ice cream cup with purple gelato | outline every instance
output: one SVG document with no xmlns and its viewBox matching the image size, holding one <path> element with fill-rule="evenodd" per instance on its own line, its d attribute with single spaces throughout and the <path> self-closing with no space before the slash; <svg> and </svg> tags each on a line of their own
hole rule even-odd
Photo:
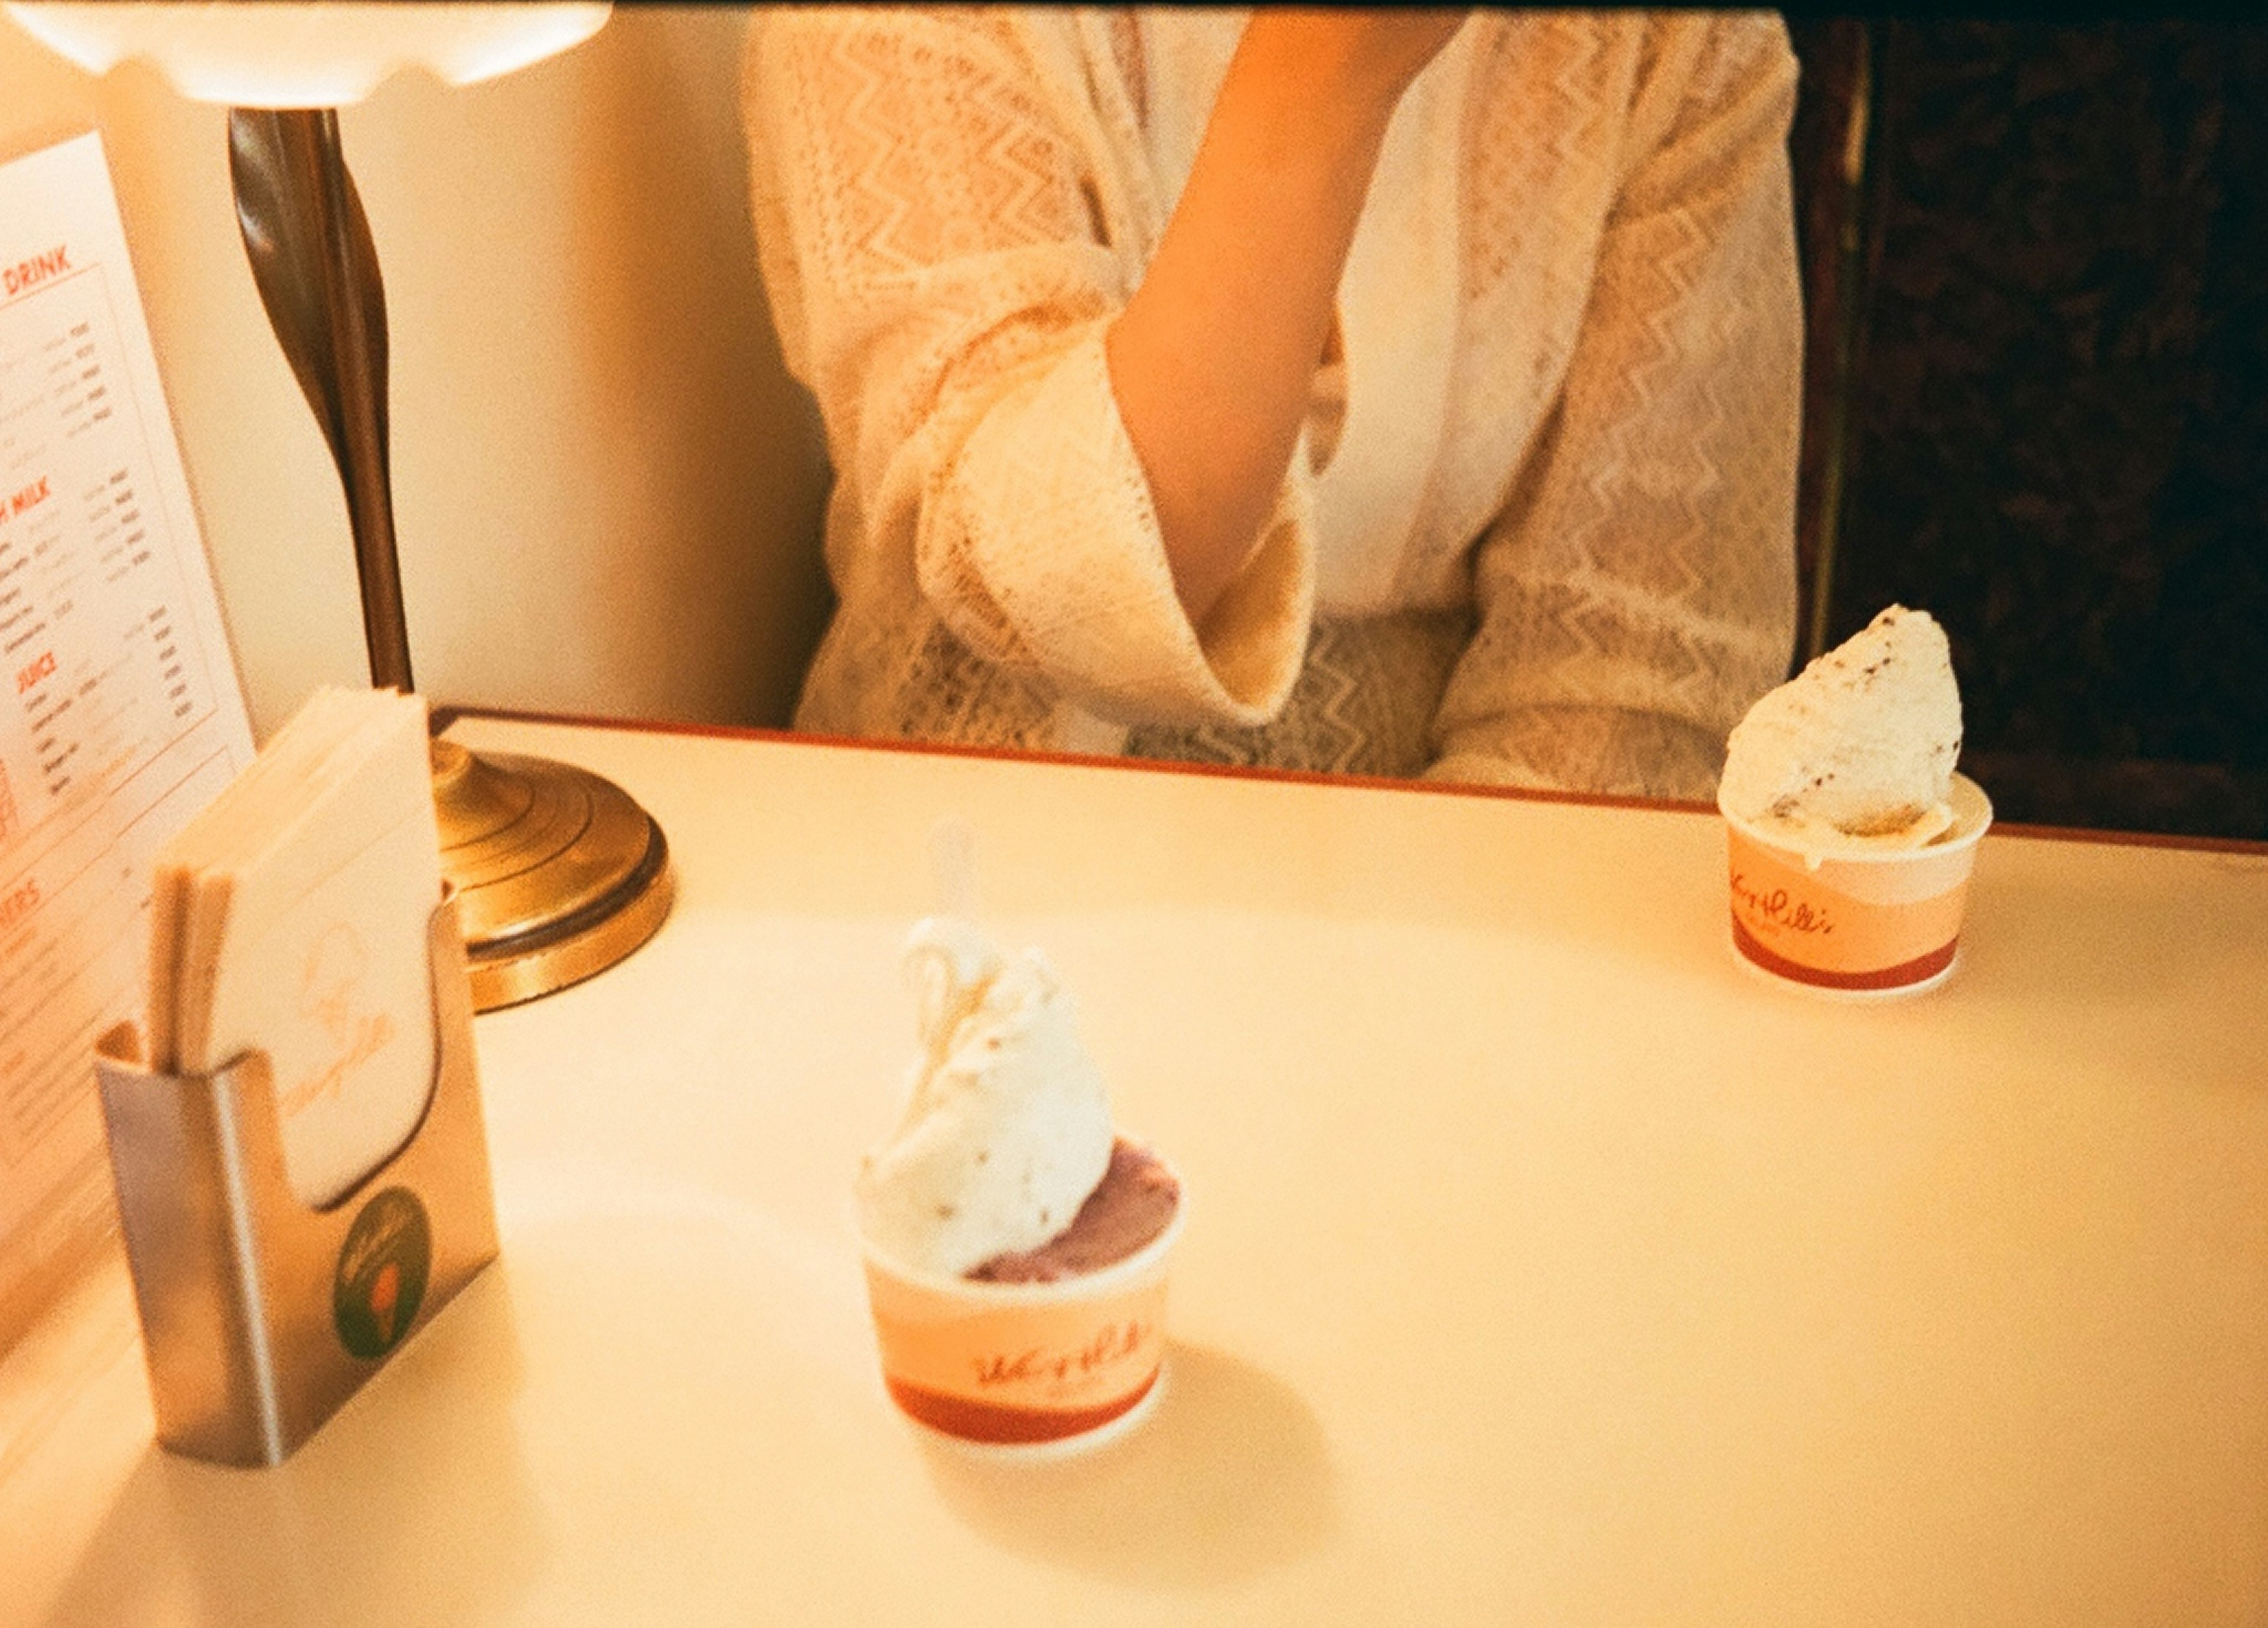
<svg viewBox="0 0 2268 1628">
<path fill-rule="evenodd" d="M 1805 989 L 1859 997 L 1908 995 L 1937 986 L 1953 973 L 1977 843 L 1992 822 L 1992 805 L 1980 787 L 1955 770 L 1962 737 L 1960 703 L 1945 634 L 1926 613 L 1892 606 L 1857 635 L 1761 699 L 1731 734 L 1718 801 L 1727 823 L 1732 945 L 1742 963 Z"/>
<path fill-rule="evenodd" d="M 869 1296 L 887 1394 L 907 1417 L 954 1441 L 1019 1455 L 1055 1454 L 1097 1446 L 1136 1425 L 1156 1402 L 1162 1377 L 1167 1264 L 1185 1217 L 1181 1182 L 1161 1158 L 1113 1130 L 1106 1091 L 1075 1032 L 1071 1001 L 1035 950 L 1005 958 L 970 923 L 946 916 L 919 923 L 909 940 L 906 960 L 921 991 L 923 1050 L 911 1072 L 905 1111 L 896 1131 L 866 1159 L 854 1186 Z"/>
<path fill-rule="evenodd" d="M 1184 1217 L 1176 1184 L 1165 1227 L 1134 1251 L 1108 1263 L 1042 1278 L 994 1280 L 918 1272 L 867 1244 L 865 1274 L 887 1391 L 901 1410 L 924 1426 L 964 1442 L 998 1447 L 1070 1448 L 1098 1446 L 1139 1423 L 1157 1400 L 1162 1378 L 1168 1263 Z M 1172 1175 L 1152 1159 L 1151 1169 L 1172 1183 Z"/>
</svg>

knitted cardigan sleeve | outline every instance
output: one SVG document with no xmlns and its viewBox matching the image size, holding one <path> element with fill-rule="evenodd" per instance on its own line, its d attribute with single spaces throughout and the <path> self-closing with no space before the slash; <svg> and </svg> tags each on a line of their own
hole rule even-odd
<svg viewBox="0 0 2268 1628">
<path fill-rule="evenodd" d="M 1297 675 L 1312 608 L 1313 546 L 1304 486 L 1288 477 L 1253 559 L 1203 626 L 1192 626 L 1176 599 L 1145 479 L 1119 416 L 1104 359 L 1104 333 L 1139 276 L 1138 254 L 1113 238 L 1109 159 L 1080 113 L 1093 92 L 1075 82 L 1075 52 L 1040 60 L 1027 25 L 997 11 L 917 7 L 887 11 L 828 6 L 761 11 L 752 24 L 744 86 L 758 238 L 787 363 L 819 401 L 838 483 L 828 556 L 846 607 L 897 606 L 908 620 L 930 613 L 979 658 L 1107 718 L 1260 721 L 1278 710 Z M 922 629 L 870 629 L 846 682 L 885 691 L 918 678 L 903 667 Z"/>
<path fill-rule="evenodd" d="M 1561 399 L 1536 450 L 1475 554 L 1477 632 L 1453 674 L 1435 720 L 1436 777 L 1694 799 L 1711 795 L 1727 733 L 1756 696 L 1785 678 L 1794 633 L 1793 507 L 1801 328 L 1785 142 L 1794 97 L 1794 64 L 1776 18 L 1693 14 L 1670 21 L 1634 88 L 1624 146 L 1624 175 L 1600 244 L 1594 283 Z"/>
</svg>

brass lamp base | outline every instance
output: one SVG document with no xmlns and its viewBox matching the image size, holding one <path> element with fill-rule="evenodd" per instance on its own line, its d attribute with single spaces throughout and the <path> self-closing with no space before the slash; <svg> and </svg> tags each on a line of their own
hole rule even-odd
<svg viewBox="0 0 2268 1628">
<path fill-rule="evenodd" d="M 444 877 L 454 887 L 464 933 L 474 1006 L 482 1012 L 525 1001 L 588 977 L 627 956 L 656 932 L 669 911 L 674 892 L 666 840 L 658 824 L 621 787 L 587 770 L 549 760 L 510 755 L 475 755 L 455 742 L 436 739 L 431 746 Z"/>
</svg>

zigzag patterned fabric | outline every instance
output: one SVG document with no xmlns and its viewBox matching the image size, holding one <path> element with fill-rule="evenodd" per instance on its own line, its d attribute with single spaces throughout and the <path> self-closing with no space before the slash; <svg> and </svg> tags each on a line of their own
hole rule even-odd
<svg viewBox="0 0 2268 1628">
<path fill-rule="evenodd" d="M 1245 14 L 1210 9 L 843 8 L 760 10 L 751 29 L 743 89 L 759 248 L 787 364 L 820 402 L 835 471 L 826 549 L 841 606 L 808 674 L 796 721 L 810 731 L 1383 773 L 1671 798 L 1710 796 L 1730 726 L 1788 669 L 1795 618 L 1793 537 L 1801 327 L 1786 148 L 1796 67 L 1771 13 L 1476 13 L 1410 89 L 1391 125 L 1354 241 L 1300 446 L 1250 563 L 1200 627 L 1179 608 L 1145 479 L 1110 391 L 1102 335 L 1141 276 L 1189 170 Z"/>
</svg>

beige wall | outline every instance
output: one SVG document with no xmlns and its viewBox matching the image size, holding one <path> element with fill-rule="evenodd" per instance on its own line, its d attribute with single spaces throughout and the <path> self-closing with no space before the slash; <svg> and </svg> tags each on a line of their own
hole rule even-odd
<svg viewBox="0 0 2268 1628">
<path fill-rule="evenodd" d="M 451 92 L 423 74 L 401 74 L 342 118 L 346 151 L 376 237 L 389 301 L 394 488 L 413 660 L 419 688 L 434 702 L 733 723 L 783 722 L 824 612 L 816 539 L 825 473 L 815 415 L 781 367 L 754 261 L 736 97 L 742 11 L 622 8 L 595 39 L 562 57 L 486 85 Z M 138 63 L 95 80 L 0 21 L 0 158 L 99 128 L 257 733 L 265 738 L 317 683 L 367 681 L 343 503 L 327 450 L 268 328 L 241 250 L 228 188 L 224 111 L 186 103 Z"/>
</svg>

